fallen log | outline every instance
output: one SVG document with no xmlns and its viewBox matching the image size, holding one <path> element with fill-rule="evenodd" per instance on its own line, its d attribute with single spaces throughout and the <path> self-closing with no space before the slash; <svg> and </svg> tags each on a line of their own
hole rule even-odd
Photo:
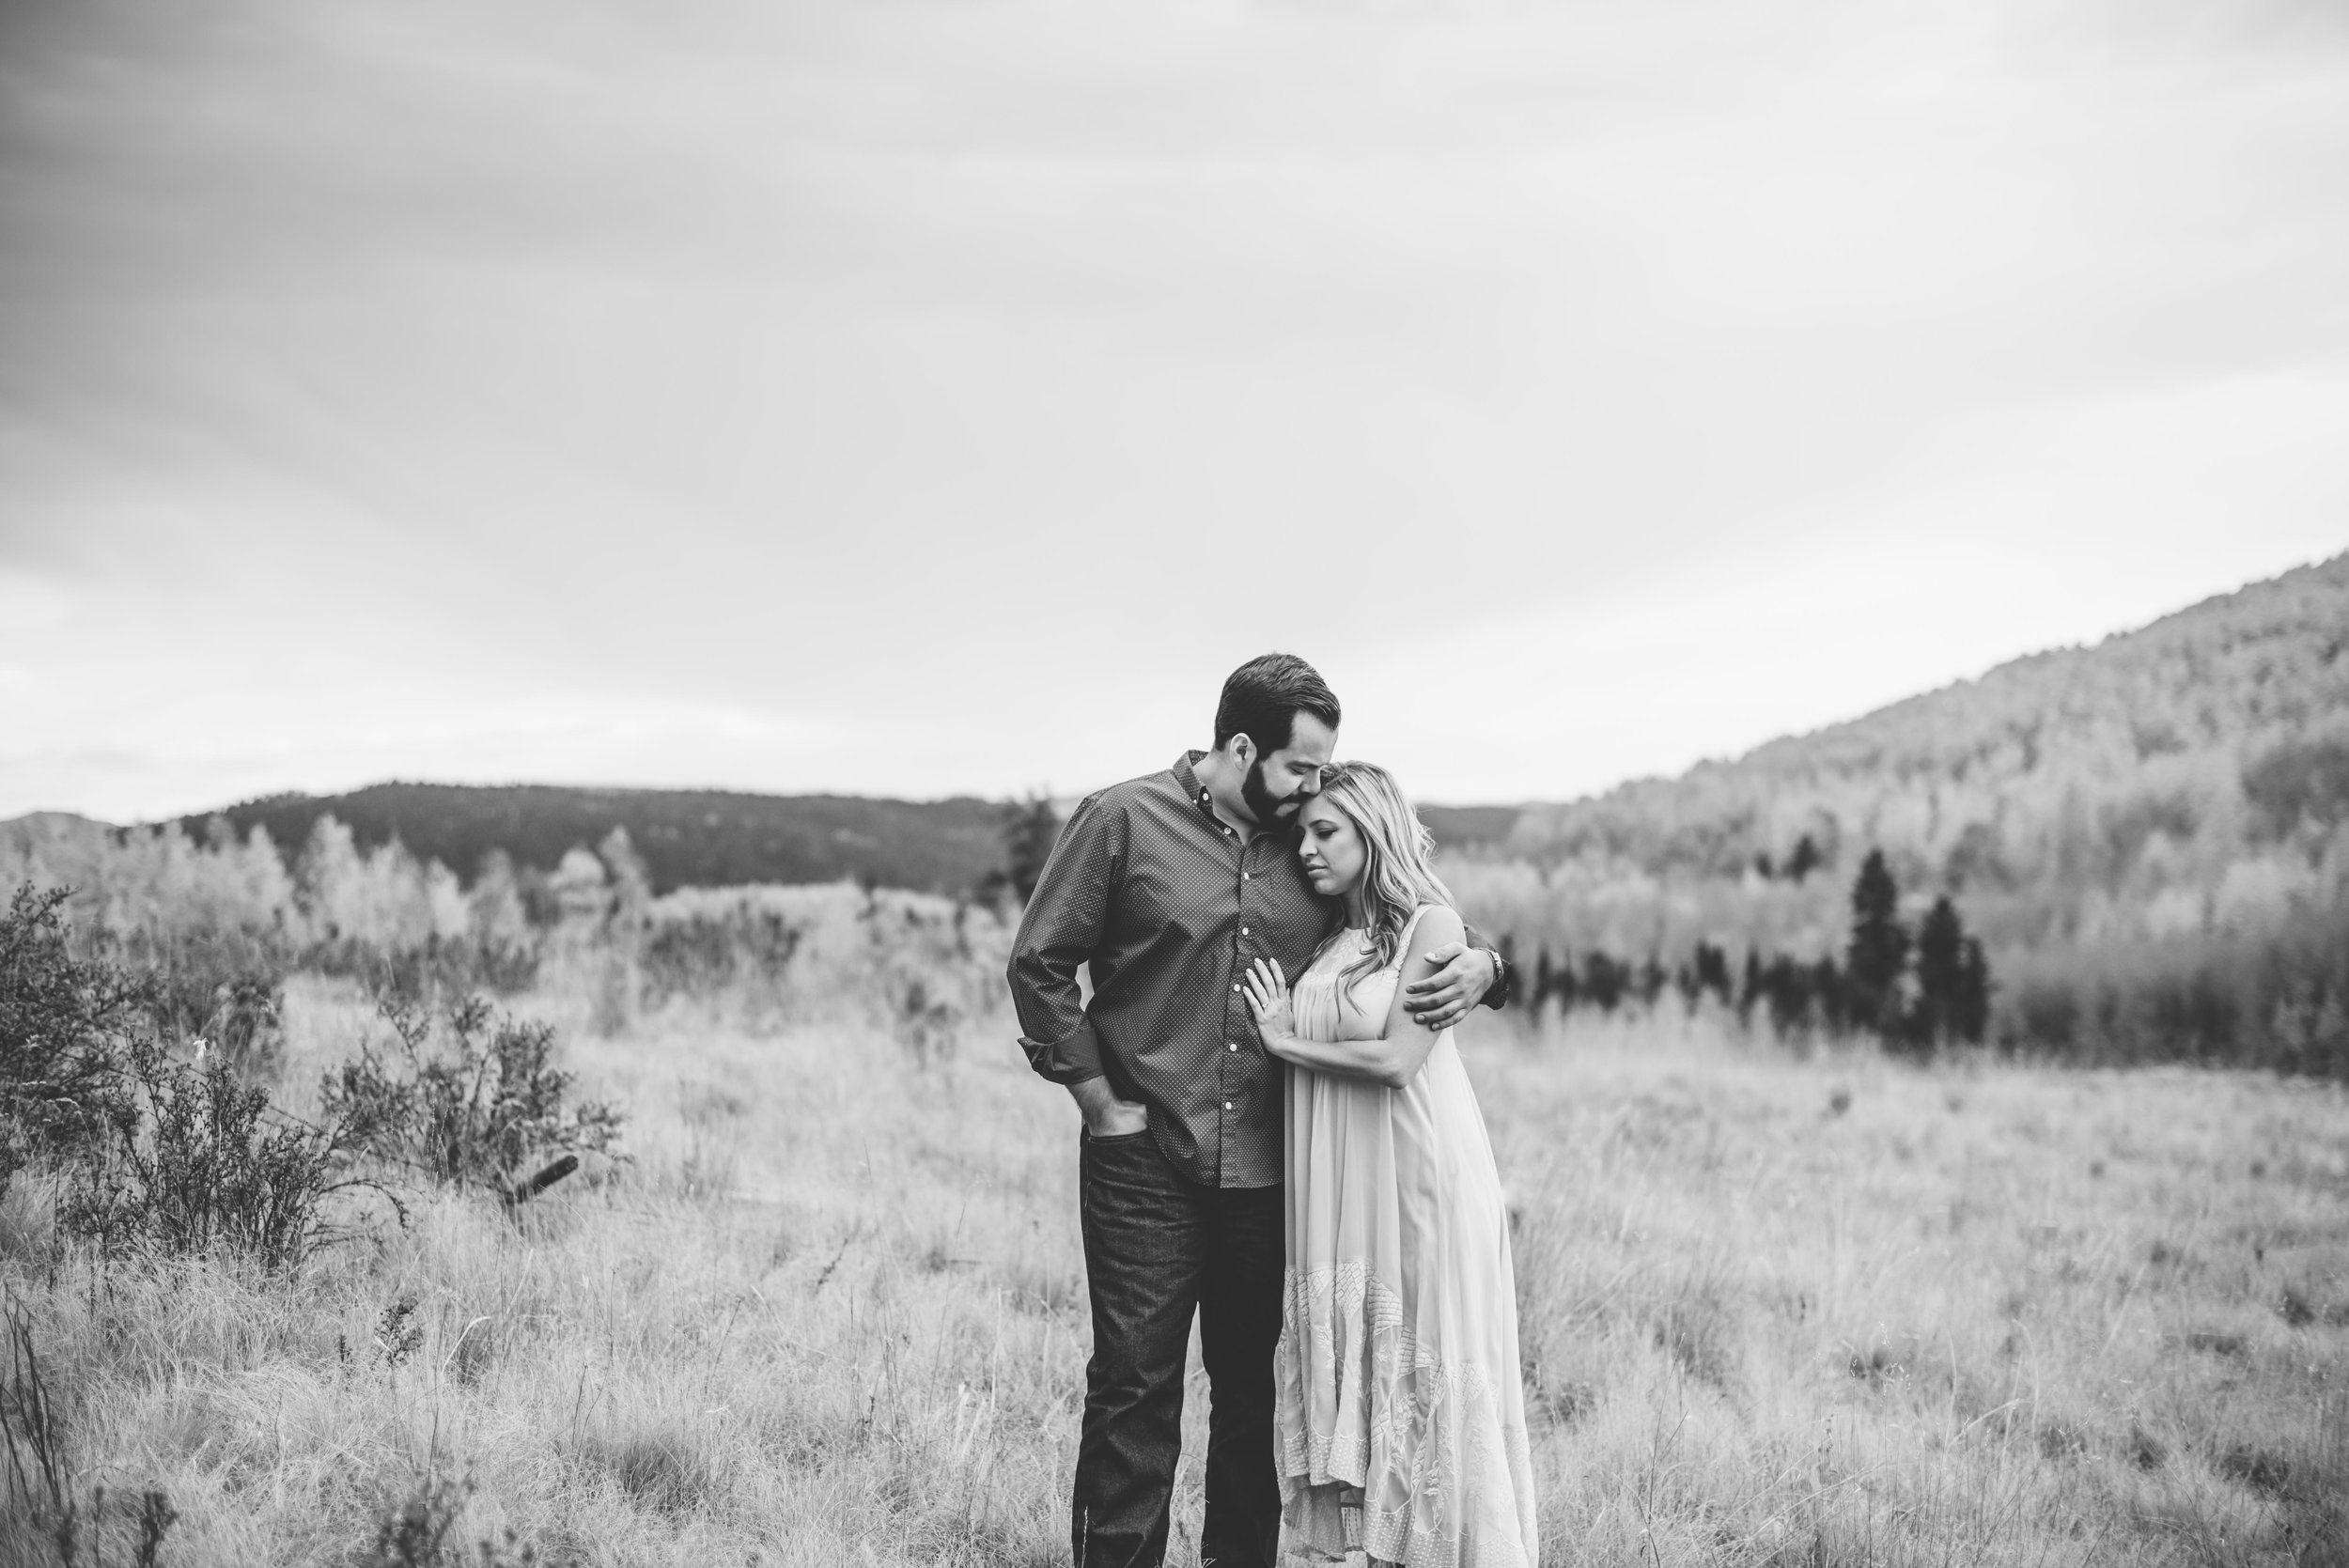
<svg viewBox="0 0 2349 1568">
<path fill-rule="evenodd" d="M 544 1192 L 549 1188 L 576 1172 L 581 1162 L 575 1154 L 564 1154 L 524 1180 L 509 1183 L 501 1181 L 497 1188 L 502 1200 L 507 1209 L 513 1209 Z"/>
</svg>

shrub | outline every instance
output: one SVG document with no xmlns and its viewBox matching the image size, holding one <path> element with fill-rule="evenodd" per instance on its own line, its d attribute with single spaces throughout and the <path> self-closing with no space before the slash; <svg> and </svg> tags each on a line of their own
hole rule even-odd
<svg viewBox="0 0 2349 1568">
<path fill-rule="evenodd" d="M 288 961 L 285 944 L 270 936 L 242 931 L 200 930 L 160 940 L 139 931 L 110 946 L 107 956 L 126 968 L 146 972 L 146 1008 L 154 1031 L 163 1040 L 184 1046 L 202 1040 L 209 1049 L 223 1049 L 246 1076 L 258 1079 L 274 1079 L 279 1050 L 278 1014 Z"/>
<path fill-rule="evenodd" d="M 0 1192 L 17 1169 L 33 1157 L 67 1155 L 99 1134 L 101 1100 L 114 1075 L 122 1041 L 140 1025 L 151 995 L 150 985 L 101 962 L 80 962 L 71 955 L 60 913 L 69 891 L 38 892 L 28 883 L 17 889 L 0 924 Z"/>
<path fill-rule="evenodd" d="M 343 935 L 313 945 L 304 955 L 304 966 L 320 973 L 355 978 L 380 1000 L 387 998 L 413 1005 L 432 1006 L 443 1000 L 485 991 L 506 996 L 528 990 L 537 981 L 542 955 L 534 941 L 492 935 L 444 938 L 433 935 L 419 942 L 387 946 Z"/>
<path fill-rule="evenodd" d="M 281 1065 L 283 1044 L 281 1025 L 282 989 L 253 974 L 237 977 L 216 992 L 216 1004 L 197 1037 L 207 1051 L 249 1081 L 275 1081 Z"/>
<path fill-rule="evenodd" d="M 474 1489 L 472 1480 L 428 1475 L 419 1480 L 408 1496 L 391 1504 L 380 1518 L 371 1546 L 357 1559 L 361 1568 L 523 1568 L 539 1560 L 535 1547 L 520 1542 L 512 1530 L 506 1531 L 502 1541 L 479 1540 L 468 1547 L 458 1535 L 458 1525 Z"/>
<path fill-rule="evenodd" d="M 935 987 L 935 981 L 901 969 L 893 969 L 885 972 L 883 992 L 890 1027 L 901 1045 L 910 1053 L 918 1066 L 951 1057 L 965 1014 L 949 993 Z"/>
<path fill-rule="evenodd" d="M 749 986 L 777 998 L 803 935 L 780 910 L 757 908 L 746 900 L 732 908 L 715 911 L 691 910 L 679 916 L 651 922 L 642 955 L 646 1001 L 655 1006 L 676 996 L 712 997 L 730 988 Z"/>
<path fill-rule="evenodd" d="M 68 1180 L 57 1218 L 66 1233 L 95 1241 L 103 1256 L 140 1247 L 174 1256 L 226 1250 L 252 1257 L 272 1271 L 292 1268 L 331 1233 L 322 1210 L 330 1193 L 374 1183 L 341 1175 L 348 1143 L 340 1128 L 300 1123 L 272 1109 L 268 1088 L 250 1080 L 273 1071 L 277 998 L 275 975 L 267 969 L 237 968 L 252 955 L 226 942 L 183 949 L 199 956 L 161 971 L 135 975 L 109 961 L 74 959 L 59 914 L 67 893 L 38 893 L 27 885 L 17 893 L 0 929 L 0 1179 L 35 1157 L 62 1168 Z M 208 987 L 212 1000 L 201 1024 L 220 1044 L 192 1065 L 172 1059 L 161 1039 L 186 1029 Z"/>
<path fill-rule="evenodd" d="M 614 1108 L 597 1102 L 565 1103 L 574 1078 L 552 1063 L 555 1034 L 551 1025 L 493 1016 L 487 1002 L 473 997 L 436 1011 L 387 997 L 379 1008 L 395 1032 L 396 1048 L 387 1055 L 368 1046 L 326 1081 L 321 1098 L 329 1119 L 349 1128 L 353 1147 L 409 1165 L 444 1183 L 481 1183 L 509 1198 L 521 1195 L 527 1162 L 559 1154 L 614 1153 L 623 1118 Z"/>
<path fill-rule="evenodd" d="M 2297 910 L 2290 923 L 2276 929 L 2191 934 L 2151 943 L 2091 947 L 2021 955 L 2015 987 L 1999 1004 L 1998 1037 L 2008 1050 L 2110 1064 L 2186 1062 L 2265 1067 L 2284 1072 L 2349 1079 L 2349 905 Z"/>
<path fill-rule="evenodd" d="M 105 1135 L 86 1152 L 58 1214 L 66 1232 L 95 1242 L 105 1256 L 142 1247 L 170 1257 L 228 1251 L 251 1257 L 271 1272 L 291 1269 L 334 1233 L 323 1211 L 329 1195 L 354 1188 L 381 1188 L 366 1178 L 340 1174 L 350 1145 L 347 1127 L 312 1126 L 273 1111 L 267 1089 L 247 1082 L 225 1057 L 192 1066 L 173 1060 L 152 1042 L 133 1041 L 126 1049 L 121 1073 L 102 1096 Z"/>
</svg>

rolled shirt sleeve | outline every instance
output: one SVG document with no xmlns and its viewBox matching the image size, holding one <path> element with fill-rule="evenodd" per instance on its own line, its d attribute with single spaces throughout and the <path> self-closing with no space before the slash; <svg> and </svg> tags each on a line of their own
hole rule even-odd
<svg viewBox="0 0 2349 1568">
<path fill-rule="evenodd" d="M 1077 971 L 1096 952 L 1126 852 L 1126 825 L 1123 811 L 1095 796 L 1083 800 L 1063 829 L 1028 902 L 1016 937 L 1007 975 L 1022 1033 L 1020 1043 L 1034 1071 L 1050 1081 L 1070 1086 L 1104 1075 L 1101 1045 L 1084 1013 Z"/>
</svg>

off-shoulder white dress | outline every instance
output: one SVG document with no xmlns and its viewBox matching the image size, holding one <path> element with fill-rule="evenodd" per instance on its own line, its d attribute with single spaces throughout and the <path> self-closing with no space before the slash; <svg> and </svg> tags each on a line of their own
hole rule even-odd
<svg viewBox="0 0 2349 1568">
<path fill-rule="evenodd" d="M 1450 1030 L 1439 1034 L 1421 1072 L 1401 1090 L 1291 1065 L 1286 1078 L 1286 1291 L 1276 1364 L 1276 1416 L 1286 1562 L 1370 1560 L 1419 1568 L 1535 1568 L 1537 1548 L 1507 1216 L 1486 1129 Z M 1407 930 L 1394 965 L 1341 986 L 1341 972 L 1367 948 L 1364 932 L 1344 931 L 1291 987 L 1297 1032 L 1315 1041 L 1377 1038 L 1385 1025 L 1411 934 Z"/>
</svg>

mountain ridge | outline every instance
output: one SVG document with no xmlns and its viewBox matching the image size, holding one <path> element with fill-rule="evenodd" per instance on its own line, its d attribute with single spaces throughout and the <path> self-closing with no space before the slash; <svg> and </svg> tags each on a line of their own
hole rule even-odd
<svg viewBox="0 0 2349 1568">
<path fill-rule="evenodd" d="M 2337 831 L 2349 760 L 2349 552 L 2189 604 L 2140 627 L 2033 653 L 1830 724 L 1562 802 L 1422 808 L 1442 847 L 1541 862 L 1613 862 L 1718 877 L 1784 862 L 1806 838 L 1827 866 L 1858 844 L 1887 848 L 1910 879 L 2011 886 L 2087 863 L 2118 892 L 2150 846 L 2171 859 L 2235 860 L 2245 846 Z M 394 780 L 334 795 L 272 794 L 175 819 L 191 837 L 261 828 L 288 855 L 331 814 L 366 848 L 395 839 L 469 878 L 491 848 L 541 869 L 624 827 L 658 887 L 857 878 L 935 892 L 970 892 L 1003 867 L 1002 804 L 964 796 L 938 800 L 528 784 L 475 785 Z M 44 812 L 0 824 L 16 834 L 70 838 L 126 830 L 70 813 Z"/>
<path fill-rule="evenodd" d="M 2143 626 L 2086 644 L 2023 655 L 1983 673 L 1803 734 L 1776 737 L 1733 758 L 1706 760 L 1673 777 L 1638 779 L 1573 801 L 1525 808 L 1507 846 L 1540 861 L 1614 858 L 1731 876 L 1763 854 L 1781 860 L 1806 836 L 1830 856 L 1839 844 L 1861 840 L 1905 856 L 1914 871 L 1945 876 L 1964 843 L 1956 879 L 1985 854 L 2013 875 L 2081 835 L 2083 824 L 2062 822 L 2067 809 L 2092 816 L 2123 801 L 2153 801 L 2152 814 L 2198 822 L 2257 815 L 2261 764 L 2275 753 L 2349 737 L 2349 553 L 2203 599 Z M 2290 834 L 2301 822 L 2236 823 L 2246 836 Z"/>
<path fill-rule="evenodd" d="M 439 861 L 470 882 L 490 850 L 502 850 L 518 865 L 551 872 L 569 848 L 597 846 L 614 828 L 626 829 L 657 893 L 681 887 L 858 880 L 948 894 L 976 891 L 1006 866 L 1001 832 L 1004 803 L 961 796 L 931 800 L 838 795 L 773 795 L 743 790 L 519 784 L 476 785 L 394 780 L 330 796 L 284 791 L 154 824 L 204 843 L 223 830 L 241 839 L 259 828 L 287 858 L 298 855 L 321 817 L 332 816 L 350 830 L 357 847 L 368 851 L 395 839 L 422 862 Z M 0 822 L 0 835 L 68 845 L 142 831 L 70 813 L 40 812 Z M 1514 825 L 1517 808 L 1430 806 L 1424 814 L 1447 845 L 1498 844 Z"/>
</svg>

